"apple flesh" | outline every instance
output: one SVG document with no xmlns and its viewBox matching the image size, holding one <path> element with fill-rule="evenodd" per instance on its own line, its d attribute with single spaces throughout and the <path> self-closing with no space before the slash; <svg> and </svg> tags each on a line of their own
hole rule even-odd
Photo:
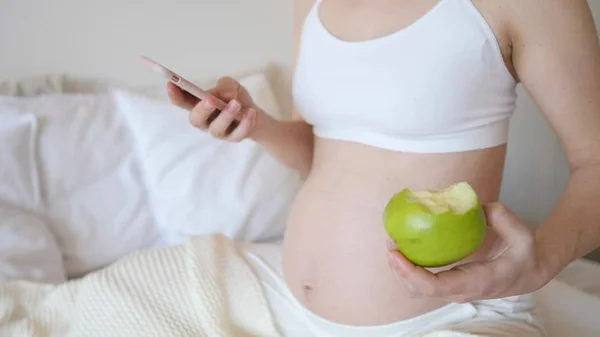
<svg viewBox="0 0 600 337">
<path fill-rule="evenodd" d="M 473 253 L 483 244 L 486 234 L 486 218 L 479 199 L 474 189 L 467 182 L 461 182 L 442 190 L 416 190 L 404 189 L 393 196 L 386 206 L 384 213 L 384 222 L 387 233 L 395 243 L 399 251 L 409 260 L 419 266 L 432 268 L 445 266 L 458 262 Z"/>
</svg>

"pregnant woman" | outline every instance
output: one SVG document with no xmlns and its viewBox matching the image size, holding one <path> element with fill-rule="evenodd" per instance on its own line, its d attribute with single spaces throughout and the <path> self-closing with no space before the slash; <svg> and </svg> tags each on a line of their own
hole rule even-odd
<svg viewBox="0 0 600 337">
<path fill-rule="evenodd" d="M 546 335 L 535 310 L 534 293 L 555 277 L 566 265 L 600 245 L 600 47 L 586 0 L 297 0 L 295 9 L 297 47 L 293 94 L 296 110 L 293 121 L 276 121 L 254 104 L 247 91 L 231 78 L 223 78 L 211 92 L 227 104 L 217 116 L 215 98 L 200 101 L 170 83 L 167 89 L 174 104 L 189 111 L 190 123 L 224 141 L 250 139 L 264 146 L 275 158 L 304 174 L 305 182 L 292 208 L 284 244 L 241 244 L 216 236 L 190 238 L 189 244 L 138 252 L 100 271 L 59 285 L 40 285 L 25 281 L 0 284 L 0 336 L 284 336 L 397 337 L 401 336 L 454 337 L 533 337 Z M 390 245 L 382 221 L 384 208 L 393 195 L 403 189 L 442 189 L 462 180 L 471 184 L 482 200 L 490 227 L 482 247 L 454 265 L 428 270 L 412 264 Z M 533 231 L 498 201 L 506 152 L 509 121 L 514 109 L 518 82 L 526 87 L 561 140 L 571 166 L 570 181 L 563 195 L 546 221 Z"/>
<path fill-rule="evenodd" d="M 293 93 L 296 110 L 293 121 L 275 121 L 253 104 L 252 99 L 234 79 L 224 77 L 212 92 L 229 105 L 216 119 L 209 118 L 217 106 L 215 100 L 199 102 L 173 85 L 167 86 L 173 103 L 190 111 L 191 124 L 226 141 L 255 140 L 282 162 L 304 174 L 306 178 L 291 213 L 283 247 L 248 246 L 246 256 L 262 279 L 272 312 L 285 336 L 401 336 L 451 326 L 457 331 L 493 336 L 542 336 L 530 294 L 550 281 L 566 264 L 600 246 L 600 169 L 600 54 L 593 20 L 585 0 L 530 1 L 510 0 L 326 0 L 320 1 L 296 0 L 296 64 Z M 388 245 L 382 222 L 383 209 L 392 195 L 402 189 L 441 189 L 460 181 L 470 182 L 482 199 L 490 225 L 489 235 L 480 250 L 452 267 L 426 270 L 411 264 Z M 527 88 L 560 138 L 572 169 L 569 186 L 547 221 L 533 232 L 497 200 L 502 180 L 509 122 L 514 109 L 518 82 Z M 236 118 L 242 122 L 234 129 L 229 126 Z"/>
</svg>

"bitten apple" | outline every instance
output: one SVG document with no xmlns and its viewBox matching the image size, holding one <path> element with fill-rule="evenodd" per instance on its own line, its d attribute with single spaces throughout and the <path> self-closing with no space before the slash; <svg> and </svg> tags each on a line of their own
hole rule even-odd
<svg viewBox="0 0 600 337">
<path fill-rule="evenodd" d="M 399 251 L 409 260 L 415 264 L 424 267 L 442 267 L 460 261 L 474 252 L 483 244 L 487 229 L 486 217 L 477 194 L 470 184 L 461 182 L 442 190 L 416 190 L 404 189 L 393 196 L 387 205 L 384 212 L 384 223 L 387 233 L 395 243 Z"/>
</svg>

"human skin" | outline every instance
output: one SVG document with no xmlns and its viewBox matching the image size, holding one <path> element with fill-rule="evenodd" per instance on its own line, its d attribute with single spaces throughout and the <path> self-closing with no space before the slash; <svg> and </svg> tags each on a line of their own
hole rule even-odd
<svg viewBox="0 0 600 337">
<path fill-rule="evenodd" d="M 427 154 L 395 152 L 354 143 L 319 138 L 313 135 L 311 126 L 302 120 L 302 111 L 294 111 L 294 121 L 279 121 L 270 117 L 254 104 L 244 88 L 231 78 L 223 78 L 211 93 L 229 103 L 223 114 L 208 126 L 205 121 L 217 104 L 213 101 L 199 102 L 170 84 L 168 88 L 174 103 L 189 110 L 191 123 L 219 138 L 235 142 L 247 138 L 258 142 L 283 163 L 299 171 L 306 178 L 292 209 L 284 242 L 284 266 L 286 282 L 294 296 L 311 311 L 329 320 L 350 325 L 367 325 L 391 323 L 423 314 L 448 303 L 528 293 L 542 287 L 570 262 L 586 254 L 600 245 L 600 176 L 600 96 L 600 56 L 595 28 L 587 3 L 583 0 L 530 1 L 508 0 L 473 0 L 496 35 L 507 69 L 529 92 L 560 139 L 569 160 L 571 171 L 568 187 L 550 215 L 535 231 L 530 229 L 504 205 L 498 203 L 506 150 L 506 145 L 459 153 Z M 388 238 L 381 223 L 382 209 L 392 195 L 403 188 L 422 189 L 443 189 L 457 181 L 468 181 L 475 189 L 485 207 L 490 224 L 490 234 L 477 252 L 453 266 L 428 270 L 412 265 L 397 252 L 386 245 Z M 363 41 L 390 34 L 409 25 L 434 6 L 437 0 L 408 1 L 364 0 L 324 0 L 320 9 L 320 18 L 331 33 L 344 40 Z M 295 34 L 297 43 L 303 22 L 314 1 L 295 0 Z M 229 135 L 225 130 L 235 116 L 243 116 L 240 126 Z"/>
</svg>

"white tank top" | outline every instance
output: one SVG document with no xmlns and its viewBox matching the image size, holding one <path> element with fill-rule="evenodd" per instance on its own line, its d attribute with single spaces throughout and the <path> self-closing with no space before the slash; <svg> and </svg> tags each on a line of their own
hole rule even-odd
<svg viewBox="0 0 600 337">
<path fill-rule="evenodd" d="M 494 33 L 471 0 L 442 0 L 430 11 L 408 27 L 384 37 L 359 42 L 343 41 L 332 35 L 320 21 L 318 0 L 306 19 L 301 36 L 299 57 L 294 78 L 293 92 L 295 105 L 306 122 L 312 125 L 315 135 L 319 137 L 354 142 L 396 151 L 430 153 L 467 151 L 500 145 L 507 142 L 509 120 L 515 108 L 517 84 L 505 65 Z"/>
</svg>

